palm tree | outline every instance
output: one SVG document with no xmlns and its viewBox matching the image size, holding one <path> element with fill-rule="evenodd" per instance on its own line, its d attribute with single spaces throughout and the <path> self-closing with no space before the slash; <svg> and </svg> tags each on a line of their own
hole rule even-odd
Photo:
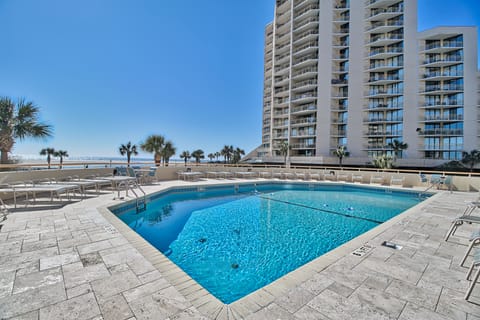
<svg viewBox="0 0 480 320">
<path fill-rule="evenodd" d="M 132 145 L 130 141 L 125 145 L 123 144 L 119 147 L 119 151 L 122 156 L 125 155 L 127 156 L 127 165 L 129 168 L 130 164 L 131 155 L 138 155 L 137 147 L 136 145 Z"/>
<path fill-rule="evenodd" d="M 231 146 L 225 145 L 221 151 L 220 150 L 220 154 L 224 157 L 224 161 L 225 163 L 230 162 L 231 157 L 233 152 L 233 146 Z"/>
<path fill-rule="evenodd" d="M 196 149 L 198 150 L 193 151 L 191 154 L 192 157 L 196 159 L 195 160 L 197 164 L 197 166 L 200 162 L 200 160 L 204 158 L 204 151 L 200 149 Z"/>
<path fill-rule="evenodd" d="M 212 153 L 210 153 L 206 156 L 209 158 L 210 162 L 212 162 L 215 157 L 216 156 Z"/>
<path fill-rule="evenodd" d="M 163 136 L 159 135 L 151 135 L 147 137 L 147 139 L 140 146 L 141 149 L 146 152 L 153 153 L 154 155 L 154 161 L 156 166 L 160 166 L 162 158 L 162 150 L 164 147 L 165 143 L 165 139 Z"/>
<path fill-rule="evenodd" d="M 51 160 L 51 156 L 54 156 L 56 151 L 55 150 L 54 148 L 45 148 L 40 151 L 40 155 L 47 155 L 48 170 L 49 168 L 50 170 Z"/>
<path fill-rule="evenodd" d="M 162 158 L 165 166 L 168 166 L 169 160 L 176 152 L 176 149 L 171 141 L 167 141 L 164 146 L 161 152 Z"/>
<path fill-rule="evenodd" d="M 244 150 L 237 147 L 233 152 L 233 163 L 238 163 L 241 159 L 242 155 L 245 155 L 245 151 Z"/>
<path fill-rule="evenodd" d="M 337 157 L 339 158 L 339 164 L 341 168 L 342 166 L 342 162 L 344 157 L 347 157 L 351 154 L 347 151 L 347 147 L 343 145 L 339 146 L 338 146 L 336 150 L 333 151 L 333 154 Z"/>
<path fill-rule="evenodd" d="M 462 154 L 462 158 L 461 163 L 464 164 L 468 165 L 470 169 L 470 172 L 472 172 L 474 167 L 476 163 L 480 162 L 480 151 L 479 151 L 475 149 L 469 152 L 463 151 Z"/>
<path fill-rule="evenodd" d="M 284 157 L 284 161 L 285 167 L 287 164 L 287 158 L 289 154 L 289 149 L 290 151 L 291 147 L 288 143 L 287 141 L 282 141 L 279 145 L 279 150 L 280 154 Z"/>
<path fill-rule="evenodd" d="M 65 157 L 69 157 L 68 152 L 63 150 L 57 150 L 59 151 L 55 151 L 54 154 L 55 157 L 59 157 L 60 159 L 60 169 L 62 169 L 63 163 L 63 158 Z"/>
<path fill-rule="evenodd" d="M 1 158 L 0 162 L 4 164 L 8 162 L 8 154 L 12 149 L 16 139 L 22 140 L 28 137 L 35 138 L 46 138 L 52 136 L 52 127 L 39 121 L 39 108 L 31 102 L 27 102 L 23 99 L 18 100 L 16 104 L 9 97 L 0 97 L 0 146 Z"/>
<path fill-rule="evenodd" d="M 394 157 L 391 156 L 386 154 L 383 154 L 379 156 L 374 156 L 373 160 L 372 162 L 375 167 L 382 169 L 391 169 L 394 161 Z"/>
<path fill-rule="evenodd" d="M 192 157 L 189 152 L 190 151 L 184 151 L 180 154 L 180 158 L 184 159 L 185 165 L 186 167 L 188 159 L 190 159 Z"/>
<path fill-rule="evenodd" d="M 222 154 L 218 151 L 214 153 L 214 155 L 216 159 L 217 162 L 218 160 L 218 159 L 221 155 Z"/>
<path fill-rule="evenodd" d="M 399 154 L 401 159 L 402 155 L 402 151 L 407 149 L 408 148 L 408 144 L 396 139 L 392 140 L 394 141 L 388 143 L 387 146 L 387 147 L 392 149 L 394 153 L 394 161 L 398 158 Z"/>
</svg>

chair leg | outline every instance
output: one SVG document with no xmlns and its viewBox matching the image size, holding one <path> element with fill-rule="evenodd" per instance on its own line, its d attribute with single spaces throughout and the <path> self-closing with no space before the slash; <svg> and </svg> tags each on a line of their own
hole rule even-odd
<svg viewBox="0 0 480 320">
<path fill-rule="evenodd" d="M 472 280 L 464 298 L 466 300 L 468 300 L 472 292 L 474 287 L 480 276 L 480 266 L 475 274 L 474 278 Z M 474 264 L 472 264 L 472 268 L 470 269 L 473 269 Z"/>
<path fill-rule="evenodd" d="M 463 222 L 455 220 L 455 221 L 452 222 L 452 225 L 447 233 L 446 238 L 445 236 L 445 241 L 448 241 L 449 237 L 455 233 L 457 226 L 462 224 Z"/>
<path fill-rule="evenodd" d="M 460 266 L 463 266 L 467 258 L 474 246 L 480 244 L 480 238 L 476 238 L 472 240 L 467 249 L 464 256 L 461 261 Z"/>
</svg>

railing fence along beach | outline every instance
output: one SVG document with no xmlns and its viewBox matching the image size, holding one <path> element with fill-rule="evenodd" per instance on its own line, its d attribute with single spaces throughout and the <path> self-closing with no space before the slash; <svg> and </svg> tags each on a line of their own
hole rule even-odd
<svg viewBox="0 0 480 320">
<path fill-rule="evenodd" d="M 480 191 L 480 173 L 432 170 L 392 169 L 385 169 L 362 167 L 347 167 L 316 165 L 291 165 L 258 163 L 240 164 L 231 164 L 204 162 L 199 163 L 189 162 L 185 165 L 184 161 L 172 161 L 167 166 L 163 165 L 158 168 L 156 174 L 157 180 L 173 180 L 178 178 L 178 172 L 191 168 L 195 171 L 205 172 L 218 170 L 222 168 L 226 171 L 238 171 L 269 172 L 273 173 L 277 172 L 297 174 L 297 177 L 303 173 L 307 178 L 309 174 L 315 174 L 319 173 L 333 175 L 340 177 L 348 175 L 357 177 L 356 182 L 363 183 L 370 183 L 372 177 L 384 177 L 385 184 L 388 185 L 392 178 L 403 177 L 403 187 L 428 187 L 428 182 L 422 181 L 420 174 L 424 175 L 428 181 L 434 175 L 445 177 L 450 175 L 453 190 L 462 191 Z M 51 162 L 50 170 L 47 163 L 34 162 L 30 163 L 0 164 L 0 182 L 5 183 L 25 179 L 33 179 L 37 177 L 43 177 L 57 178 L 72 175 L 86 176 L 96 171 L 112 174 L 115 167 L 128 166 L 126 161 L 113 161 L 83 160 L 81 161 L 65 161 L 60 170 L 60 162 Z M 154 167 L 155 163 L 151 161 L 132 161 L 129 166 L 136 167 Z M 357 178 L 362 175 L 362 179 Z"/>
</svg>

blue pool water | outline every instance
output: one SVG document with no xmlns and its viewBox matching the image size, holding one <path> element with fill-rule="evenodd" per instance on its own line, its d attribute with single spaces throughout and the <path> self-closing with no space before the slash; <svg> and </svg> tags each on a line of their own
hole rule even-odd
<svg viewBox="0 0 480 320">
<path fill-rule="evenodd" d="M 136 213 L 135 209 L 116 208 L 112 211 L 134 230 L 168 257 L 205 288 L 224 303 L 230 303 L 268 284 L 310 261 L 375 227 L 418 203 L 419 199 L 414 192 L 395 192 L 342 185 L 266 184 L 259 185 L 219 187 L 203 189 L 199 191 L 171 191 L 161 194 L 147 206 L 147 211 Z"/>
</svg>

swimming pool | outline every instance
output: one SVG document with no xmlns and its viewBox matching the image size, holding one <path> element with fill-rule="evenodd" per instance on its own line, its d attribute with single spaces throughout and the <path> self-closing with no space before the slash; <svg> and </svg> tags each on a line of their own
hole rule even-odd
<svg viewBox="0 0 480 320">
<path fill-rule="evenodd" d="M 417 193 L 410 191 L 396 191 L 380 188 L 366 188 L 337 184 L 275 183 L 175 189 L 154 195 L 145 212 L 137 213 L 132 205 L 114 208 L 113 212 L 132 229 L 153 245 L 206 289 L 224 303 L 230 303 L 274 281 L 287 273 L 324 254 L 419 203 Z"/>
</svg>

